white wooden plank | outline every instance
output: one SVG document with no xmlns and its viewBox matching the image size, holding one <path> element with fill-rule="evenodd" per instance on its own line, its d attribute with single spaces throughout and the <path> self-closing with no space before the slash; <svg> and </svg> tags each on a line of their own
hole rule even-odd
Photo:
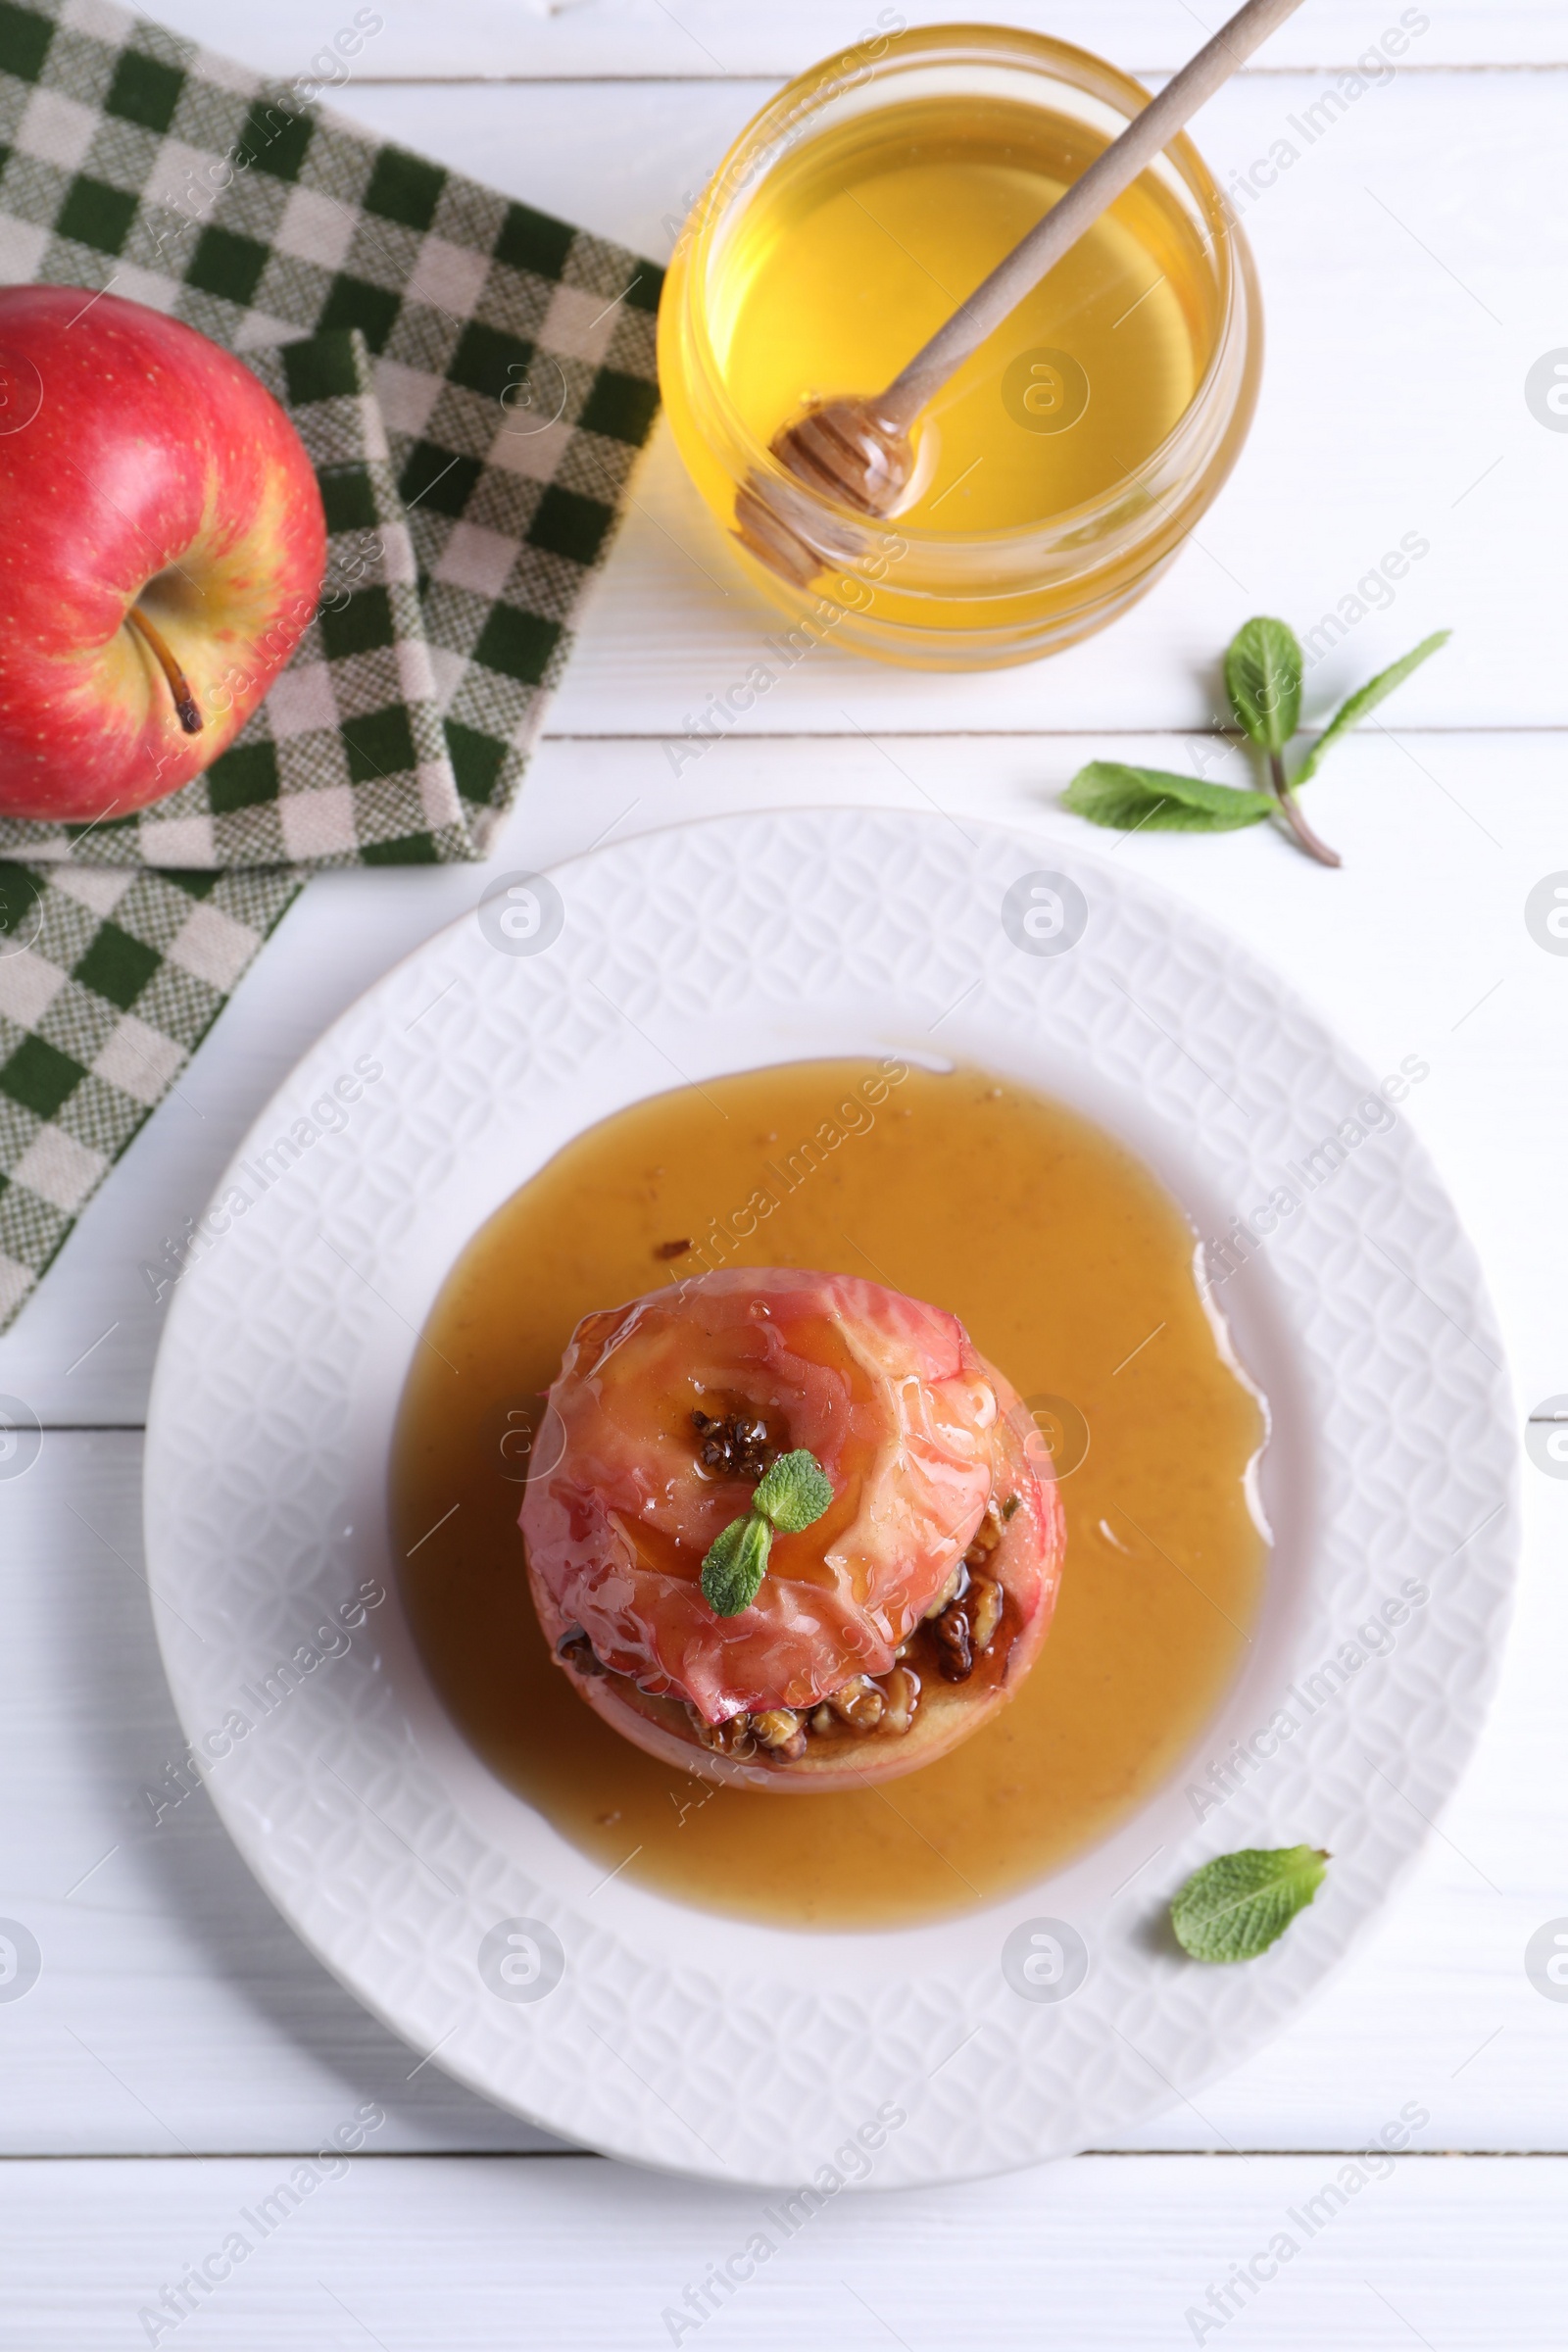
<svg viewBox="0 0 1568 2352">
<path fill-rule="evenodd" d="M 308 2147 L 368 2097 L 388 2110 L 377 2148 L 489 2148 L 544 2144 L 402 2048 L 325 1976 L 260 1893 L 199 1788 L 155 1820 L 146 1796 L 183 1750 L 156 1652 L 140 1567 L 137 1438 L 49 1433 L 33 1470 L 0 1486 L 0 1614 L 14 1695 L 0 1723 L 0 1779 L 17 1796 L 0 1821 L 0 1917 L 22 1922 L 42 1949 L 43 1973 L 24 1998 L 0 2003 L 0 2155 L 283 2151 Z M 1481 1755 L 1417 1871 L 1366 1946 L 1316 2004 L 1256 2057 L 1137 2133 L 1135 2145 L 1216 2150 L 1353 2147 L 1413 2097 L 1431 2112 L 1417 2143 L 1432 2148 L 1568 2150 L 1560 2084 L 1564 2011 L 1527 1982 L 1522 1952 L 1534 1930 L 1568 1909 L 1556 1861 L 1568 1839 L 1568 1793 L 1560 1769 L 1560 1659 L 1568 1642 L 1568 1596 L 1558 1567 L 1568 1533 L 1568 1485 L 1530 1472 L 1526 1589 L 1499 1696 Z"/>
<path fill-rule="evenodd" d="M 1326 2342 L 1378 2351 L 1416 2340 L 1446 2352 L 1532 2352 L 1559 2341 L 1568 2264 L 1568 2167 L 1552 2160 L 1432 2162 L 1406 2157 L 1351 2169 L 1363 2185 L 1348 2196 L 1339 2165 L 1318 2156 L 1235 2162 L 1197 2159 L 1083 2160 L 1007 2180 L 892 2197 L 836 2195 L 790 2230 L 775 2202 L 574 2159 L 359 2162 L 289 2204 L 290 2173 L 277 2162 L 10 2167 L 0 2194 L 15 2246 L 0 2343 L 23 2352 L 98 2352 L 150 2341 L 252 2352 L 261 2341 L 300 2351 L 513 2352 L 521 2343 L 608 2352 L 697 2341 L 722 2352 L 758 2343 L 1032 2352 L 1053 2341 L 1096 2351 L 1223 2341 L 1318 2352 Z M 188 2319 L 158 2328 L 159 2296 L 205 2261 L 208 2276 L 182 2287 Z"/>
<path fill-rule="evenodd" d="M 425 0 L 377 0 L 383 27 L 353 57 L 337 56 L 354 74 L 381 77 L 789 74 L 851 43 L 875 24 L 880 10 L 868 0 L 799 0 L 786 12 L 757 0 L 686 0 L 673 12 L 654 0 L 450 0 L 438 11 Z M 1046 31 L 1142 69 L 1173 69 L 1229 11 L 1219 0 L 1196 14 L 1177 0 L 988 0 L 987 21 Z M 332 52 L 338 31 L 352 35 L 357 7 L 323 10 L 317 0 L 238 0 L 216 22 L 211 0 L 160 0 L 160 19 L 280 76 L 293 78 Z M 1423 62 L 1459 65 L 1560 62 L 1568 57 L 1568 29 L 1555 0 L 1450 0 L 1424 10 L 1433 21 L 1419 50 Z M 1343 66 L 1399 22 L 1404 0 L 1318 0 L 1273 37 L 1269 59 L 1281 65 Z M 902 0 L 898 13 L 909 24 L 949 22 L 939 5 Z"/>
<path fill-rule="evenodd" d="M 1203 725 L 1213 710 L 1216 656 L 1240 621 L 1257 610 L 1281 612 L 1305 631 L 1341 603 L 1406 532 L 1431 542 L 1388 610 L 1370 612 L 1313 677 L 1320 701 L 1440 625 L 1458 631 L 1453 651 L 1409 687 L 1408 718 L 1443 725 L 1568 723 L 1568 673 L 1555 652 L 1565 563 L 1560 537 L 1540 527 L 1561 499 L 1568 438 L 1538 423 L 1523 399 L 1527 369 L 1565 339 L 1555 291 L 1568 268 L 1568 217 L 1553 196 L 1563 87 L 1553 75 L 1406 75 L 1366 95 L 1311 146 L 1293 125 L 1326 86 L 1322 74 L 1242 76 L 1205 111 L 1200 139 L 1221 174 L 1248 170 L 1283 137 L 1300 154 L 1245 214 L 1265 288 L 1269 357 L 1258 417 L 1237 471 L 1171 572 L 1120 625 L 1041 664 L 956 678 L 890 668 L 825 649 L 779 677 L 752 717 L 755 727 L 1062 727 Z M 356 118 L 538 203 L 662 257 L 687 201 L 761 96 L 761 84 L 577 88 L 352 88 L 343 103 Z M 662 427 L 555 710 L 556 727 L 588 732 L 649 728 L 670 735 L 768 653 L 761 640 L 782 625 L 730 565 L 722 533 L 699 503 Z"/>
<path fill-rule="evenodd" d="M 1523 927 L 1524 898 L 1542 876 L 1563 868 L 1561 744 L 1551 736 L 1384 735 L 1372 729 L 1336 753 L 1312 790 L 1322 828 L 1348 855 L 1345 872 L 1329 876 L 1265 831 L 1216 841 L 1142 834 L 1122 845 L 1060 811 L 1055 797 L 1083 760 L 1101 756 L 1188 767 L 1193 745 L 1171 737 L 854 738 L 829 744 L 745 738 L 716 744 L 677 780 L 656 741 L 548 743 L 496 856 L 504 864 L 536 866 L 584 849 L 601 834 L 763 805 L 876 804 L 1011 821 L 1110 857 L 1159 881 L 1247 942 L 1311 999 L 1381 1074 L 1420 1052 L 1434 1072 L 1408 1104 L 1484 1255 L 1526 1408 L 1568 1387 L 1568 1260 L 1556 1247 L 1565 1112 L 1559 1074 L 1568 1046 L 1568 960 L 1543 953 Z M 223 1164 L 293 1061 L 343 1005 L 429 933 L 475 904 L 486 877 L 470 869 L 318 876 L 260 958 L 186 1074 L 113 1173 L 34 1298 L 0 1344 L 0 1387 L 53 1422 L 139 1421 L 162 1316 L 141 1269 L 205 1202 Z"/>
</svg>

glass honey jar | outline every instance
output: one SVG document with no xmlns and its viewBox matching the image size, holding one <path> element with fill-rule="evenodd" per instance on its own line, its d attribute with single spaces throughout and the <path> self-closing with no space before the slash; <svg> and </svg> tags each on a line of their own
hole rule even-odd
<svg viewBox="0 0 1568 2352">
<path fill-rule="evenodd" d="M 952 25 L 876 33 L 783 88 L 736 139 L 688 220 L 666 278 L 659 324 L 662 392 L 686 467 L 759 590 L 796 623 L 858 651 L 911 665 L 966 669 L 1022 662 L 1074 642 L 1120 614 L 1171 562 L 1235 465 L 1255 406 L 1263 337 L 1252 257 L 1219 189 L 1187 136 L 1179 136 L 942 389 L 916 426 L 916 472 L 894 516 L 874 522 L 805 491 L 770 454 L 775 435 L 814 403 L 879 391 L 1142 107 L 1149 93 L 1109 64 L 1054 39 L 1008 28 Z M 784 514 L 810 557 L 791 574 L 765 558 L 745 518 L 753 499 Z"/>
</svg>

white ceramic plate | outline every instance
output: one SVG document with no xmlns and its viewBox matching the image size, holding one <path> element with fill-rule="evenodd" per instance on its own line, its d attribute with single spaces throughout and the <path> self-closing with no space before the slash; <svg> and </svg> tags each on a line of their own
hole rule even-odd
<svg viewBox="0 0 1568 2352">
<path fill-rule="evenodd" d="M 1007 831 L 893 812 L 767 813 L 690 825 L 596 852 L 536 884 L 492 883 L 480 907 L 398 967 L 328 1032 L 265 1112 L 220 1190 L 172 1309 L 154 1386 L 146 1473 L 147 1556 L 169 1677 L 216 1803 L 251 1867 L 314 1951 L 385 2022 L 460 2079 L 556 2132 L 640 2162 L 739 2183 L 808 2182 L 864 2126 L 872 2185 L 956 2180 L 1107 2142 L 1252 2050 L 1316 1988 L 1400 1876 L 1472 1749 L 1497 1649 L 1514 1556 L 1514 1421 L 1495 1330 L 1473 1256 L 1424 1152 L 1366 1072 L 1268 972 L 1182 907 L 1099 862 Z M 518 1184 L 590 1121 L 684 1080 L 814 1055 L 883 1052 L 978 1061 L 1074 1102 L 1140 1151 L 1211 1238 L 1293 1188 L 1302 1200 L 1219 1293 L 1239 1348 L 1275 1412 L 1260 1484 L 1277 1542 L 1262 1619 L 1239 1683 L 1173 1782 L 1103 1844 L 1018 1897 L 955 1921 L 882 1934 L 798 1935 L 692 1913 L 590 1863 L 490 1776 L 444 1716 L 402 1618 L 383 1504 L 390 1425 L 417 1330 L 462 1245 Z M 1264 1958 L 1229 1969 L 1185 1961 L 1158 1925 L 1169 1893 L 1210 1853 L 1308 1839 L 1335 1854 L 1325 1890 Z"/>
</svg>

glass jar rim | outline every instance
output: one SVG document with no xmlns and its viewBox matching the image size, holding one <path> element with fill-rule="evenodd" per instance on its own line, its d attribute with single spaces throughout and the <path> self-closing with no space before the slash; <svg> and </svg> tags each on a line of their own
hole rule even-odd
<svg viewBox="0 0 1568 2352">
<path fill-rule="evenodd" d="M 817 507 L 824 518 L 864 528 L 866 516 L 813 496 L 754 434 L 731 397 L 709 331 L 706 289 L 714 244 L 770 164 L 760 173 L 755 164 L 777 146 L 780 136 L 885 68 L 887 56 L 897 43 L 903 64 L 1015 64 L 1100 100 L 1128 121 L 1150 102 L 1151 93 L 1134 77 L 1089 50 L 1029 29 L 977 24 L 947 24 L 864 36 L 857 46 L 794 77 L 748 122 L 721 158 L 696 205 L 685 272 L 687 326 L 700 354 L 711 398 L 749 475 Z M 1162 151 L 1207 224 L 1220 303 L 1217 328 L 1202 375 L 1182 413 L 1157 444 L 1112 487 L 1050 516 L 967 536 L 913 527 L 897 514 L 882 520 L 911 547 L 937 557 L 1071 540 L 1115 512 L 1142 487 L 1157 498 L 1152 485 L 1170 470 L 1184 444 L 1202 431 L 1217 387 L 1222 386 L 1241 319 L 1248 275 L 1229 248 L 1243 238 L 1240 223 L 1197 147 L 1183 131 Z M 887 43 L 879 55 L 867 57 L 871 42 Z"/>
</svg>

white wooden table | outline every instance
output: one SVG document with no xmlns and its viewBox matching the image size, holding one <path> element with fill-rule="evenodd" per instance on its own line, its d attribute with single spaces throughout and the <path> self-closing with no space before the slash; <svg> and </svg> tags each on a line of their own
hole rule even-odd
<svg viewBox="0 0 1568 2352">
<path fill-rule="evenodd" d="M 1568 442 L 1526 408 L 1527 369 L 1568 339 L 1568 7 L 1559 0 L 1428 0 L 1397 76 L 1366 90 L 1309 149 L 1287 126 L 1401 15 L 1400 0 L 1312 0 L 1207 115 L 1199 135 L 1227 177 L 1292 137 L 1301 154 L 1248 210 L 1266 290 L 1271 353 L 1259 419 L 1240 469 L 1172 575 L 1115 630 L 1047 664 L 962 680 L 896 673 L 822 651 L 677 781 L 662 744 L 750 662 L 764 628 L 660 433 L 500 858 L 535 867 L 601 838 L 736 807 L 833 800 L 966 809 L 1078 839 L 1055 795 L 1089 755 L 1179 765 L 1213 712 L 1216 654 L 1254 610 L 1311 625 L 1411 530 L 1431 552 L 1309 676 L 1311 712 L 1440 624 L 1455 642 L 1314 785 L 1314 816 L 1348 860 L 1332 877 L 1272 837 L 1130 839 L 1116 853 L 1251 942 L 1382 1070 L 1418 1052 L 1434 1072 L 1410 1105 L 1490 1269 L 1524 1414 L 1568 1385 L 1568 1262 L 1561 1246 L 1568 966 L 1526 933 L 1526 893 L 1568 861 L 1568 661 L 1563 658 Z M 183 1080 L 117 1170 L 0 1352 L 0 1391 L 29 1401 L 47 1431 L 36 1466 L 0 1488 L 5 1655 L 0 1909 L 37 1936 L 44 1972 L 25 1999 L 0 2003 L 0 2345 L 35 2352 L 178 2341 L 194 2350 L 658 2345 L 673 2337 L 662 2312 L 747 2237 L 756 2201 L 561 2152 L 405 2051 L 325 1976 L 269 1908 L 197 1791 L 154 1826 L 142 1792 L 181 1751 L 139 1576 L 139 1433 L 161 1318 L 138 1268 L 200 1205 L 242 1131 L 302 1049 L 360 989 L 479 895 L 471 870 L 321 877 L 293 909 Z M 1528 1469 L 1529 1547 L 1518 1620 L 1486 1743 L 1414 1880 L 1327 1997 L 1264 2053 L 1124 2147 L 979 2187 L 838 2202 L 700 2331 L 709 2345 L 1176 2345 L 1556 2346 L 1568 2341 L 1568 2011 L 1526 1980 L 1526 1939 L 1568 1908 L 1567 1484 Z M 781 76 L 853 38 L 874 12 L 850 0 L 379 0 L 384 20 L 337 103 L 363 122 L 654 255 L 733 131 Z M 177 2326 L 139 2318 L 298 2163 L 368 2101 L 385 2117 L 345 2177 L 329 2179 Z M 1152 75 L 1180 62 L 1222 0 L 1014 0 L 994 12 L 1065 34 Z M 1431 2113 L 1414 2145 L 1250 2301 L 1204 2300 L 1407 2101 Z M 291 78 L 353 13 L 346 0 L 159 0 L 179 27 Z"/>
</svg>

